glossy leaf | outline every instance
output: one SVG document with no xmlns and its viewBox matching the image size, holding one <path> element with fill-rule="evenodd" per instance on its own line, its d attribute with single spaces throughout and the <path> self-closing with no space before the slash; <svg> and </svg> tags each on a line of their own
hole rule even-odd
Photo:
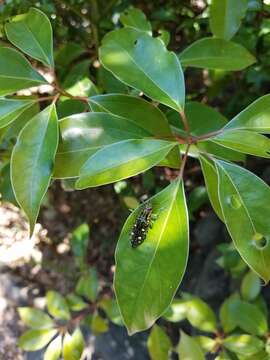
<svg viewBox="0 0 270 360">
<path fill-rule="evenodd" d="M 98 285 L 99 287 L 97 273 L 95 268 L 89 268 L 87 272 L 81 276 L 76 286 L 76 292 L 77 294 L 82 296 L 89 300 L 93 301 L 93 302 L 97 299 L 98 293 Z"/>
<path fill-rule="evenodd" d="M 270 158 L 270 139 L 263 135 L 253 132 L 246 130 L 227 130 L 209 140 L 230 149 L 231 149 L 248 154 L 261 157 Z"/>
<path fill-rule="evenodd" d="M 237 71 L 242 70 L 251 65 L 256 61 L 255 57 L 250 53 L 241 45 L 221 39 L 213 38 L 204 38 L 195 42 L 181 52 L 179 56 L 182 66 L 186 67 L 190 66 L 191 67 L 211 69 L 216 69 L 228 71 Z"/>
<path fill-rule="evenodd" d="M 186 316 L 188 320 L 192 325 L 192 326 L 197 328 L 203 331 L 210 332 L 215 332 L 217 329 L 216 317 L 213 311 L 205 302 L 198 298 L 194 297 L 187 302 L 188 307 Z"/>
<path fill-rule="evenodd" d="M 128 140 L 109 145 L 98 151 L 87 160 L 80 170 L 80 176 L 76 183 L 76 188 L 81 189 L 112 183 L 136 175 L 149 169 L 154 166 L 162 160 L 177 143 L 160 140 Z"/>
<path fill-rule="evenodd" d="M 89 98 L 89 104 L 92 110 L 98 112 L 108 112 L 122 117 L 128 119 L 144 129 L 155 137 L 163 139 L 169 138 L 167 139 L 173 138 L 172 132 L 167 120 L 166 116 L 162 113 L 158 107 L 147 101 L 142 98 L 129 95 L 119 94 L 107 94 L 103 95 L 98 95 Z M 168 155 L 159 165 L 163 165 L 178 168 L 180 163 L 179 151 L 175 147 Z M 179 114 L 177 113 L 177 122 L 180 123 Z"/>
<path fill-rule="evenodd" d="M 147 19 L 145 15 L 140 9 L 136 8 L 131 8 L 129 9 L 124 11 L 120 16 L 120 20 L 122 24 L 126 27 L 130 27 L 134 28 L 138 30 L 149 32 L 151 34 L 152 32 L 151 25 Z"/>
<path fill-rule="evenodd" d="M 260 179 L 255 175 L 244 169 L 236 165 L 231 164 L 218 160 L 217 165 L 219 181 L 219 197 L 226 225 L 237 249 L 242 257 L 251 268 L 267 283 L 270 278 L 269 265 L 270 267 L 270 244 L 268 239 L 270 234 L 269 214 L 270 190 L 268 186 Z"/>
<path fill-rule="evenodd" d="M 269 94 L 259 98 L 232 119 L 224 128 L 225 129 L 249 130 L 261 133 L 270 134 L 270 96 Z"/>
<path fill-rule="evenodd" d="M 83 113 L 64 118 L 59 122 L 61 135 L 61 139 L 56 157 L 54 172 L 54 177 L 59 178 L 66 178 L 78 177 L 80 169 L 89 157 L 103 147 L 107 145 L 128 139 L 138 139 L 151 136 L 150 133 L 126 118 L 104 113 Z"/>
<path fill-rule="evenodd" d="M 19 339 L 19 347 L 26 351 L 35 351 L 41 349 L 48 344 L 55 335 L 56 335 L 57 331 L 56 329 L 37 329 L 33 330 L 30 330 L 24 333 L 23 334 Z"/>
<path fill-rule="evenodd" d="M 17 119 L 26 109 L 33 105 L 34 101 L 32 100 L 12 99 L 0 98 L 0 128 L 6 127 L 7 126 Z"/>
<path fill-rule="evenodd" d="M 51 105 L 46 108 L 27 123 L 19 135 L 16 145 L 13 149 L 11 161 L 11 175 L 12 183 L 15 195 L 18 202 L 28 217 L 30 225 L 30 234 L 32 234 L 38 214 L 41 202 L 49 186 L 51 178 L 53 165 L 58 143 L 58 121 L 55 106 Z"/>
<path fill-rule="evenodd" d="M 178 322 L 184 320 L 186 317 L 188 309 L 188 304 L 186 300 L 180 299 L 174 299 L 167 310 L 166 311 L 163 315 L 162 317 L 171 322 Z"/>
<path fill-rule="evenodd" d="M 69 333 L 65 333 L 63 344 L 63 359 L 66 360 L 80 360 L 81 358 L 82 353 L 84 349 L 84 339 L 81 331 L 78 327 L 71 336 Z"/>
<path fill-rule="evenodd" d="M 225 348 L 240 355 L 250 356 L 260 351 L 263 347 L 263 342 L 259 339 L 255 337 L 248 335 L 243 334 L 245 335 L 233 335 L 228 337 L 224 339 L 223 343 Z"/>
<path fill-rule="evenodd" d="M 10 22 L 5 25 L 5 28 L 8 40 L 25 53 L 30 56 L 40 61 L 45 65 L 52 67 L 54 66 L 53 53 L 53 41 L 52 28 L 48 17 L 41 11 L 35 8 L 30 8 L 29 13 L 21 14 L 11 18 Z"/>
<path fill-rule="evenodd" d="M 100 59 L 104 67 L 110 71 L 122 81 L 128 85 L 144 92 L 147 96 L 172 108 L 179 111 L 183 108 L 185 97 L 184 79 L 180 63 L 177 57 L 173 52 L 169 52 L 162 41 L 157 38 L 153 38 L 145 32 L 138 31 L 133 28 L 126 28 L 118 30 L 112 31 L 105 36 L 100 51 Z"/>
<path fill-rule="evenodd" d="M 59 293 L 55 291 L 48 291 L 46 295 L 46 298 L 48 310 L 51 315 L 57 319 L 68 320 L 70 319 L 70 314 L 68 306 L 66 301 L 64 297 Z"/>
<path fill-rule="evenodd" d="M 128 218 L 123 228 L 117 245 L 116 254 L 116 267 L 114 283 L 118 304 L 125 324 L 130 334 L 149 328 L 154 323 L 157 318 L 161 316 L 169 305 L 181 281 L 185 271 L 188 254 L 189 233 L 188 226 L 188 218 L 183 186 L 183 183 L 178 180 L 173 182 L 161 192 L 150 199 L 153 208 L 153 212 L 157 215 L 152 227 L 148 232 L 145 240 L 141 245 L 134 249 L 130 243 L 130 235 L 134 223 L 143 205 L 136 209 Z M 171 263 L 168 268 L 168 261 Z"/>
<path fill-rule="evenodd" d="M 259 295 L 261 288 L 261 283 L 260 279 L 256 274 L 251 271 L 249 271 L 244 277 L 241 284 L 241 294 L 244 300 L 248 301 L 252 301 Z"/>
<path fill-rule="evenodd" d="M 206 353 L 210 352 L 214 352 L 214 351 L 216 344 L 216 340 L 212 338 L 206 336 L 202 336 L 196 336 L 195 339 L 198 343 L 203 351 Z"/>
<path fill-rule="evenodd" d="M 215 165 L 215 163 L 205 156 L 201 155 L 199 159 L 200 159 L 200 163 L 202 168 L 204 178 L 208 194 L 211 204 L 216 213 L 221 220 L 224 221 L 221 207 L 218 195 L 218 176 L 217 171 Z"/>
<path fill-rule="evenodd" d="M 0 96 L 6 95 L 14 93 L 19 90 L 48 83 L 46 81 L 31 65 L 19 52 L 11 48 L 4 47 L 0 47 Z"/>
<path fill-rule="evenodd" d="M 59 360 L 62 350 L 62 336 L 60 335 L 54 339 L 49 345 L 46 350 L 44 354 L 44 360 Z"/>
<path fill-rule="evenodd" d="M 248 6 L 248 0 L 237 0 L 236 2 L 233 0 L 212 0 L 210 8 L 210 24 L 211 30 L 216 37 L 222 38 L 226 40 L 230 40 L 238 30 L 240 26 L 242 20 L 247 10 Z"/>
<path fill-rule="evenodd" d="M 180 341 L 177 347 L 177 352 L 181 360 L 205 360 L 205 358 L 202 350 L 196 340 L 186 334 L 182 331 L 181 332 L 180 337 Z"/>
<path fill-rule="evenodd" d="M 32 328 L 40 329 L 44 329 L 53 327 L 54 323 L 52 319 L 46 314 L 40 310 L 34 308 L 28 307 L 19 307 L 18 310 L 21 320 L 28 326 Z"/>
<path fill-rule="evenodd" d="M 148 350 L 151 360 L 168 360 L 169 356 L 169 352 L 172 348 L 172 344 L 170 339 L 163 329 L 157 325 L 154 325 L 147 340 L 147 346 Z"/>
</svg>

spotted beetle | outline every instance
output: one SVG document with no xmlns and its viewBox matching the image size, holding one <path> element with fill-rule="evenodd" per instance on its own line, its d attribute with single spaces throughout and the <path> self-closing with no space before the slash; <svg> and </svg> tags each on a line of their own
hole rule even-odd
<svg viewBox="0 0 270 360">
<path fill-rule="evenodd" d="M 142 244 L 146 237 L 148 232 L 149 228 L 152 224 L 152 216 L 153 210 L 152 203 L 148 202 L 139 214 L 132 228 L 131 234 L 130 235 L 131 245 L 134 249 L 135 248 L 141 244 Z"/>
</svg>

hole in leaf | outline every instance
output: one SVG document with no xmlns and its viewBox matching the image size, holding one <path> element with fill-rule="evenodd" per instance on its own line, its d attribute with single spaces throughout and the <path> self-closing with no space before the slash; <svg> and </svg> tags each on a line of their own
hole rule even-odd
<svg viewBox="0 0 270 360">
<path fill-rule="evenodd" d="M 261 250 L 262 249 L 267 246 L 268 242 L 268 238 L 259 233 L 255 233 L 253 236 L 252 241 L 253 245 L 257 248 Z"/>
</svg>

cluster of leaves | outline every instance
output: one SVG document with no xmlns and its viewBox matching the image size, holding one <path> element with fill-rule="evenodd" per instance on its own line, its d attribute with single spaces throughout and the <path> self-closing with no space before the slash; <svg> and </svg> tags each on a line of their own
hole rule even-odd
<svg viewBox="0 0 270 360">
<path fill-rule="evenodd" d="M 15 198 L 28 217 L 32 235 L 42 200 L 52 179 L 67 179 L 72 189 L 83 189 L 108 184 L 137 175 L 155 166 L 166 166 L 179 169 L 179 176 L 168 186 L 149 200 L 157 217 L 143 244 L 133 250 L 129 241 L 133 226 L 144 204 L 135 209 L 124 224 L 116 250 L 116 266 L 114 284 L 117 299 L 123 320 L 130 334 L 149 328 L 164 312 L 170 304 L 184 274 L 188 257 L 189 238 L 188 215 L 185 198 L 183 175 L 188 155 L 198 158 L 201 164 L 210 200 L 216 213 L 225 224 L 237 250 L 248 265 L 267 283 L 270 278 L 269 207 L 270 189 L 262 180 L 247 170 L 231 162 L 244 160 L 246 154 L 270 158 L 270 141 L 264 134 L 270 134 L 269 95 L 261 97 L 229 121 L 214 109 L 197 102 L 186 102 L 184 74 L 182 68 L 197 67 L 204 69 L 241 70 L 256 62 L 253 55 L 241 45 L 230 40 L 236 32 L 247 9 L 247 1 L 241 0 L 236 7 L 229 1 L 213 0 L 210 9 L 210 23 L 214 37 L 201 39 L 178 54 L 168 51 L 166 46 L 168 39 L 163 33 L 155 38 L 150 24 L 143 13 L 136 9 L 132 9 L 123 14 L 121 20 L 123 27 L 109 32 L 104 38 L 99 51 L 99 59 L 103 67 L 112 74 L 126 88 L 132 88 L 131 94 L 97 94 L 97 89 L 89 78 L 78 78 L 74 71 L 64 85 L 56 79 L 52 85 L 35 69 L 21 53 L 10 46 L 0 46 L 0 103 L 0 123 L 2 141 L 13 143 L 5 153 L 10 171 L 10 178 Z M 6 36 L 10 43 L 32 58 L 40 62 L 55 75 L 52 29 L 48 18 L 39 10 L 33 8 L 27 13 L 12 17 L 5 27 Z M 34 97 L 23 98 L 10 96 L 20 90 L 45 84 L 52 86 L 52 94 L 46 101 L 52 100 L 51 104 L 33 116 L 27 113 L 45 99 Z M 81 112 L 58 119 L 63 102 L 70 99 L 83 105 Z M 70 86 L 76 76 L 76 87 Z"/>
<path fill-rule="evenodd" d="M 38 309 L 27 307 L 18 308 L 19 315 L 24 324 L 32 329 L 23 333 L 19 340 L 19 346 L 26 351 L 35 351 L 43 348 L 47 346 L 44 356 L 44 360 L 57 360 L 62 356 L 64 360 L 80 360 L 85 346 L 84 336 L 81 328 L 91 329 L 92 333 L 97 335 L 108 331 L 108 319 L 113 323 L 119 325 L 123 325 L 116 301 L 107 295 L 102 294 L 102 289 L 99 282 L 96 269 L 87 267 L 86 256 L 89 237 L 89 227 L 85 224 L 81 224 L 73 233 L 71 240 L 71 245 L 78 271 L 80 275 L 74 290 L 65 297 L 58 292 L 50 290 L 46 294 L 46 302 L 48 314 Z"/>
</svg>

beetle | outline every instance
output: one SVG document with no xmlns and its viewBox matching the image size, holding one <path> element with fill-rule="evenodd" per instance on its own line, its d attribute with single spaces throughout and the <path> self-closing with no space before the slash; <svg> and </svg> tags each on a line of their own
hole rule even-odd
<svg viewBox="0 0 270 360">
<path fill-rule="evenodd" d="M 141 211 L 135 221 L 131 231 L 130 236 L 131 245 L 134 249 L 135 248 L 141 244 L 142 244 L 146 237 L 149 229 L 150 228 L 152 227 L 153 217 L 153 208 L 152 203 L 148 202 Z"/>
</svg>

